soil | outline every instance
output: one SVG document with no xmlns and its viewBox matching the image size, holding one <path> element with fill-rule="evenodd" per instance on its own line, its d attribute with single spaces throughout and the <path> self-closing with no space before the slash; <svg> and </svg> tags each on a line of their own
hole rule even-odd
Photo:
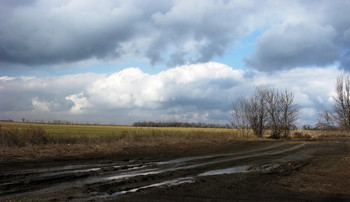
<svg viewBox="0 0 350 202">
<path fill-rule="evenodd" d="M 143 154 L 140 151 L 121 156 L 106 156 L 97 158 L 48 161 L 49 160 L 31 162 L 27 161 L 6 163 L 0 163 L 0 201 L 141 201 L 289 201 L 350 201 L 350 138 L 316 141 L 246 141 L 232 142 L 227 145 L 204 148 L 174 150 L 165 152 Z"/>
</svg>

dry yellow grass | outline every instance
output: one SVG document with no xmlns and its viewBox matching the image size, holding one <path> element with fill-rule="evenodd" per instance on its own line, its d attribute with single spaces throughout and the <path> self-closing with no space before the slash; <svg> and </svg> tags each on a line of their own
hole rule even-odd
<svg viewBox="0 0 350 202">
<path fill-rule="evenodd" d="M 340 131 L 332 130 L 296 130 L 291 132 L 291 138 L 297 139 L 301 139 L 316 140 L 333 138 L 350 137 L 350 132 L 348 131 L 344 131 L 338 130 Z"/>
<path fill-rule="evenodd" d="M 195 132 L 210 133 L 221 134 L 219 133 L 232 134 L 238 134 L 238 130 L 234 129 L 216 128 L 188 128 L 166 127 L 143 127 L 125 126 L 103 125 L 67 125 L 49 124 L 29 123 L 7 122 L 0 122 L 1 127 L 4 129 L 10 129 L 14 128 L 19 129 L 24 129 L 30 127 L 38 127 L 43 128 L 48 135 L 56 135 L 60 136 L 64 135 L 73 136 L 88 136 L 92 137 L 103 136 L 112 136 L 130 134 L 150 135 L 159 134 L 173 134 L 173 133 L 185 135 Z"/>
<path fill-rule="evenodd" d="M 1 137 L 0 149 L 2 161 L 23 160 L 45 159 L 75 157 L 101 156 L 115 154 L 145 153 L 144 152 L 156 153 L 160 151 L 201 147 L 229 144 L 231 142 L 239 140 L 256 140 L 255 136 L 233 129 L 189 128 L 161 128 L 141 127 L 123 126 L 79 125 L 30 124 L 28 123 L 16 123 L 0 122 L 1 127 L 0 131 Z"/>
<path fill-rule="evenodd" d="M 260 139 L 255 137 L 250 130 L 246 130 L 215 128 L 171 128 L 167 127 L 163 128 L 123 126 L 83 125 L 65 125 L 0 122 L 0 146 L 1 162 L 19 160 L 51 159 L 56 158 L 75 157 L 102 156 L 116 154 L 145 153 L 145 152 L 156 153 L 162 151 L 167 151 L 177 149 L 186 149 L 200 147 L 206 147 L 222 145 L 226 145 L 236 141 L 267 140 L 266 138 Z M 291 138 L 299 140 L 314 140 L 348 136 L 350 134 L 340 131 L 313 131 L 291 131 Z"/>
</svg>

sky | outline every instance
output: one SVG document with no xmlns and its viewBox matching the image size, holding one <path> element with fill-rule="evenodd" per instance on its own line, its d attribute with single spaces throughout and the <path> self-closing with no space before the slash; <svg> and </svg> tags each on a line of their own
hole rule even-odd
<svg viewBox="0 0 350 202">
<path fill-rule="evenodd" d="M 334 100 L 336 78 L 350 71 L 350 0 L 263 0 L 109 0 L 0 0 L 0 119 L 43 121 L 62 120 L 81 123 L 120 124 L 131 124 L 137 121 L 168 121 L 199 122 L 225 124 L 230 123 L 230 113 L 232 101 L 241 96 L 251 96 L 257 86 L 267 85 L 280 90 L 288 90 L 294 93 L 296 103 L 300 110 L 297 125 L 312 124 L 317 122 L 319 113 L 332 107 Z"/>
</svg>

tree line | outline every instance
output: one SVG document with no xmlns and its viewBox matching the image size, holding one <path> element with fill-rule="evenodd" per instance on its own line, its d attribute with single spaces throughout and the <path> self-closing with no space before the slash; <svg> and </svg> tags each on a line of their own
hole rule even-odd
<svg viewBox="0 0 350 202">
<path fill-rule="evenodd" d="M 171 122 L 165 122 L 161 121 L 157 122 L 151 121 L 141 121 L 133 123 L 133 126 L 138 127 L 177 127 L 196 128 L 228 128 L 232 127 L 228 124 L 224 125 L 218 124 L 209 124 L 200 122 L 196 123 L 180 122 L 175 121 Z"/>
</svg>

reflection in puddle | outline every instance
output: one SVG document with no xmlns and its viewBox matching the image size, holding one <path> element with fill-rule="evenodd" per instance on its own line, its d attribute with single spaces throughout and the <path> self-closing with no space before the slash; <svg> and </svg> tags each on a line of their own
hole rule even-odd
<svg viewBox="0 0 350 202">
<path fill-rule="evenodd" d="M 196 175 L 200 177 L 203 176 L 221 175 L 226 174 L 244 173 L 249 172 L 266 172 L 271 170 L 280 166 L 280 164 L 264 164 L 266 165 L 256 166 L 239 166 L 223 169 L 209 171 Z M 189 177 L 177 178 L 177 179 L 165 181 L 162 182 L 149 185 L 128 190 L 116 192 L 112 194 L 106 194 L 100 197 L 106 198 L 104 197 L 112 197 L 124 194 L 130 193 L 134 193 L 141 190 L 158 187 L 169 186 L 167 187 L 188 183 L 194 183 L 195 181 L 195 177 Z M 153 173 L 149 173 L 147 174 L 151 174 Z"/>
<path fill-rule="evenodd" d="M 194 183 L 195 181 L 193 177 L 183 177 L 185 178 L 180 178 L 172 180 L 162 182 L 149 185 L 132 189 L 125 191 L 116 192 L 110 195 L 106 195 L 102 197 L 109 197 L 116 196 L 128 193 L 134 193 L 138 191 L 150 188 L 168 186 L 168 187 L 172 186 L 176 186 L 181 184 L 190 183 Z"/>
<path fill-rule="evenodd" d="M 237 173 L 256 172 L 265 172 L 278 167 L 280 165 L 278 164 L 265 164 L 265 165 L 253 167 L 251 166 L 239 166 L 223 169 L 208 171 L 200 174 L 197 176 L 208 176 L 214 175 L 233 174 Z"/>
<path fill-rule="evenodd" d="M 77 173 L 82 174 L 91 172 L 95 172 L 101 170 L 101 168 L 89 168 L 91 169 L 76 170 L 70 171 L 66 171 L 55 173 L 46 173 L 39 176 L 42 177 L 50 177 L 59 176 L 67 174 L 73 174 Z"/>
<path fill-rule="evenodd" d="M 234 167 L 225 169 L 214 170 L 205 172 L 198 175 L 199 176 L 205 176 L 218 175 L 227 174 L 242 173 L 249 172 L 249 170 L 250 166 L 236 166 L 238 167 Z"/>
</svg>

